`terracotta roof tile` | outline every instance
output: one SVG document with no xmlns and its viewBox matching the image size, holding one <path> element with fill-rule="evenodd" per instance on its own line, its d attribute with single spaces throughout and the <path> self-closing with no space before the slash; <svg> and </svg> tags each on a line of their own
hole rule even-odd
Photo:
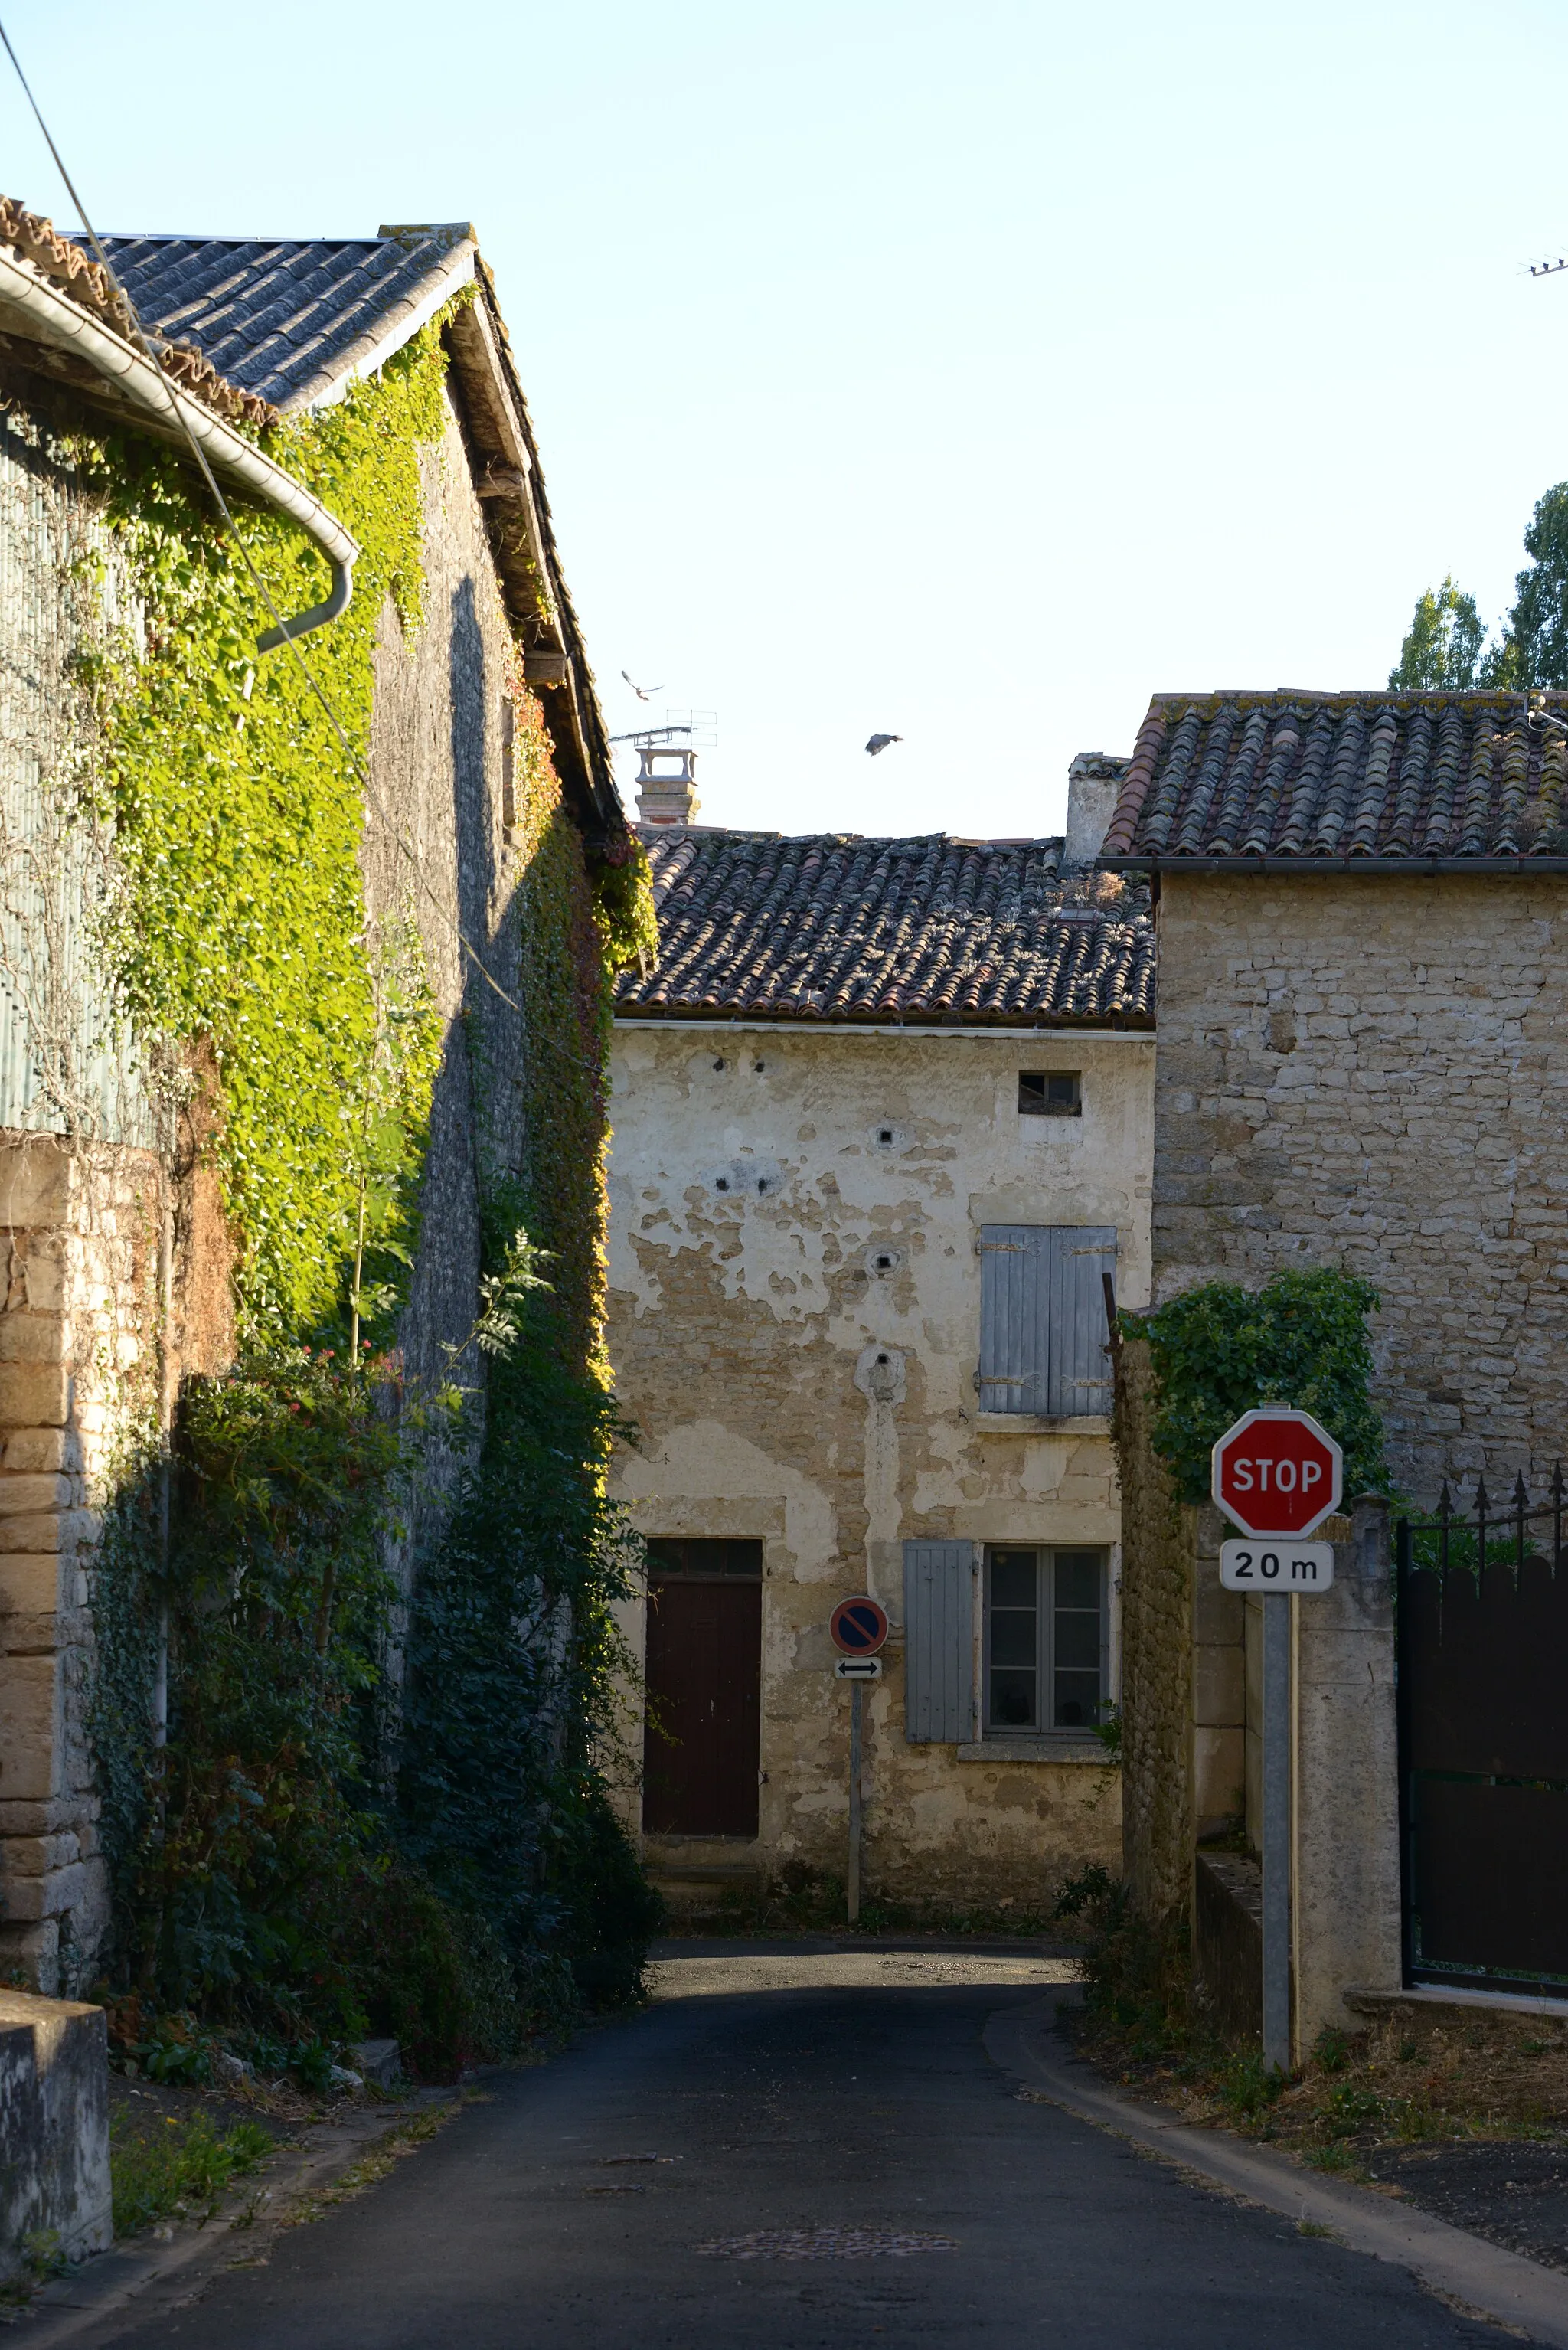
<svg viewBox="0 0 1568 2350">
<path fill-rule="evenodd" d="M 357 359 L 374 348 L 452 275 L 454 252 L 472 240 L 447 230 L 358 239 L 285 239 L 105 235 L 103 249 L 146 326 L 193 346 L 221 375 L 280 410 L 304 407 L 333 389 Z"/>
<path fill-rule="evenodd" d="M 1521 695 L 1367 692 L 1328 695 L 1285 692 L 1156 696 L 1140 733 L 1103 847 L 1106 862 L 1179 864 L 1184 858 L 1326 861 L 1568 858 L 1563 804 L 1568 747 L 1568 694 Z"/>
<path fill-rule="evenodd" d="M 969 842 L 942 835 L 903 838 L 643 827 L 659 908 L 660 957 L 647 977 L 624 973 L 617 991 L 623 1015 L 1027 1024 L 1065 1021 L 1153 1025 L 1156 942 L 1146 891 L 1106 875 L 1061 872 L 1062 840 Z"/>
<path fill-rule="evenodd" d="M 138 348 L 130 307 L 112 285 L 101 264 L 91 258 L 81 242 L 57 231 L 50 221 L 27 210 L 18 200 L 0 196 L 0 242 L 22 255 L 79 307 L 95 314 L 114 332 Z M 169 332 L 156 317 L 143 313 L 140 322 L 161 368 L 188 392 L 227 420 L 238 419 L 260 428 L 276 414 L 271 402 L 254 390 L 231 380 L 191 343 Z"/>
</svg>

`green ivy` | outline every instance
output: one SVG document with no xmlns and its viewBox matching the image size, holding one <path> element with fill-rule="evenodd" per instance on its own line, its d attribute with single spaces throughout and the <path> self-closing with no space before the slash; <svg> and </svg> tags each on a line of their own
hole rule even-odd
<svg viewBox="0 0 1568 2350">
<path fill-rule="evenodd" d="M 204 1087 L 227 1214 L 237 1235 L 241 1362 L 182 1399 L 171 1482 L 150 1436 L 119 1479 L 95 1579 L 100 1649 L 92 1702 L 119 1924 L 118 1992 L 140 2020 L 171 2011 L 321 2070 L 329 2044 L 370 2025 L 393 2032 L 427 2073 L 513 2053 L 589 1999 L 633 1997 L 656 1908 L 610 1805 L 600 1765 L 621 1656 L 612 1620 L 635 1551 L 605 1492 L 612 1406 L 602 1350 L 608 970 L 653 946 L 647 862 L 634 842 L 589 861 L 562 804 L 540 705 L 515 671 L 523 877 L 513 905 L 523 963 L 526 1167 L 489 1180 L 487 1274 L 477 1333 L 489 1356 L 481 1451 L 436 1558 L 421 1562 L 410 1630 L 401 1780 L 386 1669 L 398 1610 L 380 1560 L 422 1466 L 421 1417 L 452 1403 L 396 1390 L 393 1370 L 341 1346 L 351 1326 L 390 1338 L 418 1241 L 418 1194 L 441 1033 L 410 908 L 372 926 L 360 884 L 363 786 L 294 659 L 254 651 L 261 616 L 242 563 L 175 460 L 130 439 L 76 446 L 128 554 L 146 626 L 90 671 L 109 744 L 99 785 L 126 880 L 101 938 L 138 1034 L 159 1040 L 161 1083 Z M 350 611 L 308 646 L 356 758 L 368 761 L 377 624 L 389 598 L 404 630 L 421 621 L 420 452 L 445 426 L 440 319 L 332 410 L 273 429 L 270 450 L 340 515 L 363 546 Z M 280 610 L 297 611 L 325 592 L 321 560 L 281 517 L 239 509 L 237 525 Z M 170 1636 L 168 1742 L 154 1741 L 149 1691 L 161 1619 Z"/>
<path fill-rule="evenodd" d="M 1286 1403 L 1312 1412 L 1344 1449 L 1345 1496 L 1390 1490 L 1382 1424 L 1370 1393 L 1374 1367 L 1366 1319 L 1380 1304 L 1372 1284 L 1328 1266 L 1307 1271 L 1284 1270 L 1255 1292 L 1220 1282 L 1199 1284 L 1147 1315 L 1120 1314 L 1122 1331 L 1148 1341 L 1159 1397 L 1152 1434 L 1153 1448 L 1169 1465 L 1184 1501 L 1199 1503 L 1210 1496 L 1211 1447 L 1238 1416 L 1261 1403 Z"/>
<path fill-rule="evenodd" d="M 288 1336 L 335 1307 L 366 1191 L 374 1238 L 406 1252 L 441 1036 L 411 920 L 371 932 L 358 867 L 365 798 L 354 767 L 292 653 L 256 654 L 254 639 L 265 618 L 238 553 L 213 525 L 202 486 L 174 458 L 129 436 L 99 452 L 95 471 L 145 608 L 145 650 L 125 649 L 102 680 L 108 745 L 104 786 L 126 881 L 106 940 L 127 1006 L 140 1033 L 213 1058 L 222 1114 L 215 1145 L 229 1212 L 244 1251 L 239 1292 L 248 1331 Z M 316 490 L 363 546 L 348 612 L 308 640 L 308 655 L 359 763 L 368 764 L 377 624 L 388 597 L 405 631 L 421 620 L 420 450 L 442 432 L 445 359 L 438 319 L 335 406 L 271 432 L 268 452 Z M 285 515 L 237 508 L 236 525 L 280 612 L 296 612 L 326 594 L 325 561 Z"/>
</svg>

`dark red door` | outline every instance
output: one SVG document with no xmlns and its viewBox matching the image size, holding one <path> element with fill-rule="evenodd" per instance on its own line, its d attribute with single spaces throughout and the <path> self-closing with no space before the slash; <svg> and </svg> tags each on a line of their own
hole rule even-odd
<svg viewBox="0 0 1568 2350">
<path fill-rule="evenodd" d="M 701 1578 L 684 1573 L 662 1575 L 655 1569 L 649 1579 L 645 1670 L 649 1719 L 645 1738 L 643 1820 L 651 1834 L 753 1836 L 757 1834 L 760 1701 L 761 1583 L 737 1576 Z"/>
</svg>

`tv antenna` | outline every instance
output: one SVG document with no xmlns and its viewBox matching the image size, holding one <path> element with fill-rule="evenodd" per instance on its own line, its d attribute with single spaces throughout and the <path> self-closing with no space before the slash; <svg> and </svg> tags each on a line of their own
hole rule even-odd
<svg viewBox="0 0 1568 2350">
<path fill-rule="evenodd" d="M 1553 260 L 1549 260 L 1539 265 L 1530 264 L 1530 274 L 1532 278 L 1539 277 L 1568 270 L 1568 256 L 1561 256 Z"/>
<path fill-rule="evenodd" d="M 612 743 L 629 743 L 638 746 L 673 742 L 678 737 L 685 737 L 691 750 L 712 748 L 716 743 L 716 714 L 713 711 L 667 710 L 663 725 L 647 724 L 629 733 L 607 738 Z"/>
</svg>

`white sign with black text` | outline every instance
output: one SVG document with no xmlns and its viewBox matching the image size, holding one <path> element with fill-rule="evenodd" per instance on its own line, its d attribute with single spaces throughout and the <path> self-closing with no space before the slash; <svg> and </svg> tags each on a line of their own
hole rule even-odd
<svg viewBox="0 0 1568 2350">
<path fill-rule="evenodd" d="M 1311 1594 L 1331 1588 L 1334 1572 L 1334 1547 L 1331 1543 L 1293 1541 L 1288 1537 L 1265 1537 L 1257 1539 L 1226 1541 L 1220 1545 L 1220 1580 L 1224 1588 L 1244 1592 Z"/>
<path fill-rule="evenodd" d="M 842 1681 L 859 1682 L 879 1679 L 882 1675 L 882 1663 L 879 1657 L 861 1658 L 841 1657 L 836 1659 L 833 1669 L 836 1677 Z"/>
</svg>

